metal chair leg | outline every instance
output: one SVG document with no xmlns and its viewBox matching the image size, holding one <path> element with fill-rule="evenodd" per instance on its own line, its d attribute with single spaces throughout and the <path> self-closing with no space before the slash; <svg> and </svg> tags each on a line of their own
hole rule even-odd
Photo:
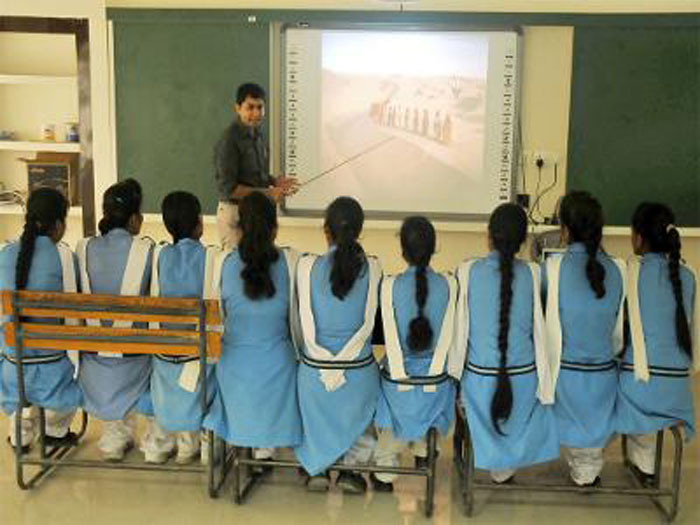
<svg viewBox="0 0 700 525">
<path fill-rule="evenodd" d="M 239 458 L 241 451 L 240 447 L 233 446 L 232 456 L 233 464 L 233 486 L 234 502 L 239 505 L 242 503 L 241 484 L 241 466 L 239 462 Z"/>
<path fill-rule="evenodd" d="M 15 445 L 14 449 L 15 455 L 16 477 L 18 486 L 23 490 L 27 490 L 31 487 L 26 483 L 24 476 L 24 465 L 22 459 L 22 449 L 24 445 L 22 441 L 22 417 L 23 407 L 20 403 L 17 407 L 15 414 Z"/>
<path fill-rule="evenodd" d="M 683 448 L 683 440 L 677 424 L 671 430 L 674 442 L 674 455 L 672 477 L 672 485 L 671 489 L 672 493 L 671 498 L 671 506 L 667 513 L 667 516 L 670 523 L 674 520 L 678 512 L 680 492 L 681 472 Z"/>
<path fill-rule="evenodd" d="M 437 446 L 437 433 L 435 428 L 430 428 L 428 432 L 427 441 L 427 449 L 428 455 L 427 459 L 428 463 L 428 470 L 426 478 L 426 488 L 425 511 L 425 515 L 429 518 L 432 516 L 434 508 L 435 483 L 436 479 L 436 470 L 437 456 L 436 452 Z"/>
<path fill-rule="evenodd" d="M 463 490 L 462 494 L 464 506 L 465 516 L 470 517 L 473 515 L 474 499 L 474 488 L 473 484 L 475 471 L 474 464 L 474 455 L 471 440 L 468 434 L 468 429 L 465 429 L 465 439 L 463 467 Z"/>
</svg>

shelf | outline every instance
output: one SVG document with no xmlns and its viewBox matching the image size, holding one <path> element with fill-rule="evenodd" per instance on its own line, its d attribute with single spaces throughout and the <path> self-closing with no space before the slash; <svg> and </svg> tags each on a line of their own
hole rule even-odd
<svg viewBox="0 0 700 525">
<path fill-rule="evenodd" d="M 0 150 L 13 151 L 32 151 L 63 152 L 61 153 L 70 152 L 80 153 L 80 144 L 76 142 L 52 142 L 30 141 L 22 141 L 0 140 Z"/>
<path fill-rule="evenodd" d="M 77 85 L 77 76 L 55 76 L 33 75 L 12 75 L 0 74 L 0 85 L 39 84 L 43 84 L 52 85 L 61 84 L 73 86 Z"/>
<path fill-rule="evenodd" d="M 24 215 L 25 212 L 22 206 L 17 204 L 0 204 L 0 215 Z M 71 206 L 68 213 L 68 217 L 78 217 L 82 216 L 82 206 Z"/>
</svg>

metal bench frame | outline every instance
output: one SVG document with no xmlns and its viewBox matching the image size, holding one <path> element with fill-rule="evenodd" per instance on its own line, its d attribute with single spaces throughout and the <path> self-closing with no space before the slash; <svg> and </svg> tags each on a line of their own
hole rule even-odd
<svg viewBox="0 0 700 525">
<path fill-rule="evenodd" d="M 15 349 L 19 404 L 16 411 L 15 457 L 17 485 L 23 490 L 31 489 L 59 467 L 93 468 L 115 470 L 206 473 L 208 480 L 208 493 L 213 499 L 218 496 L 233 462 L 233 452 L 223 444 L 223 453 L 220 457 L 215 454 L 216 442 L 213 432 L 207 431 L 210 445 L 208 465 L 187 466 L 153 465 L 142 463 L 109 463 L 98 460 L 70 460 L 70 453 L 76 450 L 87 429 L 88 417 L 84 410 L 76 444 L 47 448 L 45 441 L 45 409 L 38 406 L 39 426 L 39 459 L 22 455 L 21 428 L 22 409 L 29 406 L 24 379 L 24 352 L 26 348 L 99 352 L 188 355 L 198 356 L 202 372 L 199 377 L 200 393 L 203 413 L 207 412 L 207 383 L 205 379 L 207 357 L 216 356 L 220 351 L 220 334 L 217 302 L 195 299 L 153 298 L 5 290 L 1 294 L 3 310 L 12 319 L 3 326 L 6 343 Z M 194 327 L 188 337 L 182 329 L 168 334 L 164 330 L 126 329 L 82 326 L 69 328 L 64 325 L 38 323 L 28 319 L 29 315 L 33 318 L 126 319 L 141 322 L 155 321 L 163 323 L 191 323 Z M 24 470 L 29 466 L 39 466 L 39 471 L 29 478 Z M 125 331 L 133 331 L 134 335 L 113 335 Z"/>
<path fill-rule="evenodd" d="M 393 467 L 384 467 L 369 465 L 345 465 L 336 463 L 329 467 L 328 471 L 348 471 L 372 473 L 391 473 L 399 475 L 421 476 L 426 478 L 424 510 L 426 517 L 431 517 L 434 509 L 434 502 L 437 458 L 437 430 L 433 427 L 427 432 L 427 465 L 423 468 Z M 298 461 L 256 459 L 252 457 L 252 449 L 247 447 L 233 447 L 233 496 L 236 504 L 243 504 L 253 488 L 260 484 L 266 476 L 254 472 L 252 467 L 267 467 L 301 469 L 302 465 Z"/>
<path fill-rule="evenodd" d="M 457 420 L 453 437 L 454 451 L 454 459 L 457 469 L 464 512 L 467 517 L 472 517 L 474 509 L 474 495 L 476 490 L 495 491 L 520 491 L 591 494 L 600 494 L 649 497 L 667 522 L 672 522 L 678 514 L 683 443 L 679 423 L 665 429 L 671 433 L 674 443 L 674 453 L 672 466 L 670 487 L 662 488 L 661 481 L 664 429 L 657 433 L 654 479 L 651 487 L 645 488 L 637 477 L 628 456 L 626 435 L 621 436 L 623 463 L 631 476 L 631 484 L 627 486 L 589 487 L 579 487 L 572 484 L 556 483 L 498 484 L 475 480 L 474 454 L 468 426 L 462 407 L 457 403 Z M 670 497 L 670 503 L 667 507 L 660 498 Z"/>
</svg>

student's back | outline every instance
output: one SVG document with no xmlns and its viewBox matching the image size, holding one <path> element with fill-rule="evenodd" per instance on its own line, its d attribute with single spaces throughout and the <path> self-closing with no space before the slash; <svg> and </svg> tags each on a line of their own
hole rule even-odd
<svg viewBox="0 0 700 525">
<path fill-rule="evenodd" d="M 276 211 L 273 203 L 261 193 L 254 193 L 243 198 L 240 207 L 239 240 L 238 249 L 226 256 L 221 269 L 220 290 L 225 322 L 221 359 L 215 368 L 219 394 L 204 424 L 225 440 L 237 446 L 254 448 L 255 457 L 259 459 L 271 459 L 275 448 L 296 446 L 301 440 L 301 423 L 297 399 L 296 376 L 297 368 L 290 321 L 293 290 L 293 278 L 297 257 L 292 249 L 278 249 L 274 243 L 277 228 Z"/>
<path fill-rule="evenodd" d="M 674 424 L 682 423 L 688 440 L 695 434 L 695 415 L 690 375 L 700 367 L 697 342 L 692 340 L 690 327 L 699 323 L 697 283 L 692 271 L 681 262 L 681 240 L 672 210 L 661 203 L 641 203 L 632 217 L 632 245 L 638 258 L 630 259 L 627 266 L 629 336 L 620 368 L 619 395 L 616 410 L 616 431 L 628 435 L 629 458 L 645 482 L 652 481 L 655 469 L 656 432 Z"/>
<path fill-rule="evenodd" d="M 64 196 L 54 189 L 41 188 L 31 193 L 27 203 L 26 223 L 20 240 L 9 244 L 0 249 L 0 290 L 31 290 L 51 292 L 77 292 L 76 262 L 73 254 L 66 245 L 58 244 L 64 233 L 68 203 Z M 50 446 L 65 444 L 76 437 L 70 431 L 70 424 L 75 410 L 82 402 L 82 394 L 74 378 L 74 367 L 65 351 L 23 349 L 23 372 L 25 399 L 32 406 L 22 409 L 21 446 L 28 448 L 38 432 L 36 407 L 46 408 L 46 444 Z M 10 415 L 10 444 L 16 446 L 15 413 L 20 403 L 20 388 L 17 372 L 17 356 L 14 348 L 7 345 L 0 332 L 0 349 L 4 357 L 0 360 L 0 404 L 3 410 Z M 56 319 L 31 319 L 50 324 L 62 322 Z M 9 317 L 0 317 L 0 325 L 8 321 Z"/>
</svg>

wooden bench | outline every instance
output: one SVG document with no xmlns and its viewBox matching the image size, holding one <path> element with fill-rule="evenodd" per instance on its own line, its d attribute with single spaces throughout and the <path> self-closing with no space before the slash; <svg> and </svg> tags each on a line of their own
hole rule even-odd
<svg viewBox="0 0 700 525">
<path fill-rule="evenodd" d="M 672 522 L 677 515 L 679 503 L 681 466 L 683 446 L 679 423 L 666 429 L 672 434 L 674 445 L 674 454 L 672 466 L 670 487 L 662 489 L 661 478 L 664 430 L 659 431 L 657 435 L 655 465 L 655 473 L 651 487 L 645 487 L 633 469 L 627 454 L 626 436 L 622 436 L 622 449 L 624 465 L 631 475 L 631 483 L 625 486 L 583 487 L 562 483 L 528 483 L 496 484 L 489 481 L 479 481 L 475 479 L 474 453 L 469 435 L 468 425 L 462 406 L 457 402 L 457 419 L 453 438 L 454 450 L 454 460 L 457 468 L 465 516 L 472 517 L 474 507 L 474 494 L 476 490 L 495 491 L 521 491 L 639 496 L 649 497 L 667 522 Z M 665 497 L 670 498 L 670 503 L 667 507 L 660 500 Z"/>
<path fill-rule="evenodd" d="M 20 424 L 22 408 L 29 406 L 24 379 L 24 351 L 30 349 L 55 351 L 108 352 L 124 354 L 154 354 L 178 356 L 198 356 L 202 372 L 199 377 L 202 412 L 207 412 L 207 384 L 205 371 L 208 357 L 219 357 L 221 350 L 222 321 L 217 300 L 211 300 L 56 293 L 29 291 L 1 291 L 2 312 L 12 318 L 3 327 L 6 345 L 14 347 L 18 382 L 17 443 L 20 444 Z M 209 461 L 207 466 L 177 466 L 122 463 L 112 464 L 101 461 L 69 459 L 69 453 L 77 448 L 78 443 L 47 449 L 45 442 L 44 409 L 39 406 L 39 458 L 22 455 L 21 446 L 16 446 L 16 462 L 17 482 L 20 488 L 29 489 L 59 466 L 127 470 L 194 472 L 206 472 L 208 476 L 208 489 L 211 497 L 216 497 L 225 480 L 232 461 L 232 454 L 227 453 L 225 444 L 223 456 L 215 458 L 215 443 L 213 433 L 209 432 Z M 178 329 L 127 328 L 86 326 L 86 321 L 91 319 L 148 323 L 178 324 Z M 40 471 L 27 480 L 24 473 L 26 466 L 38 466 Z M 87 415 L 83 412 L 79 439 L 84 436 L 88 421 Z M 64 324 L 46 324 L 48 320 L 63 320 Z"/>
</svg>

